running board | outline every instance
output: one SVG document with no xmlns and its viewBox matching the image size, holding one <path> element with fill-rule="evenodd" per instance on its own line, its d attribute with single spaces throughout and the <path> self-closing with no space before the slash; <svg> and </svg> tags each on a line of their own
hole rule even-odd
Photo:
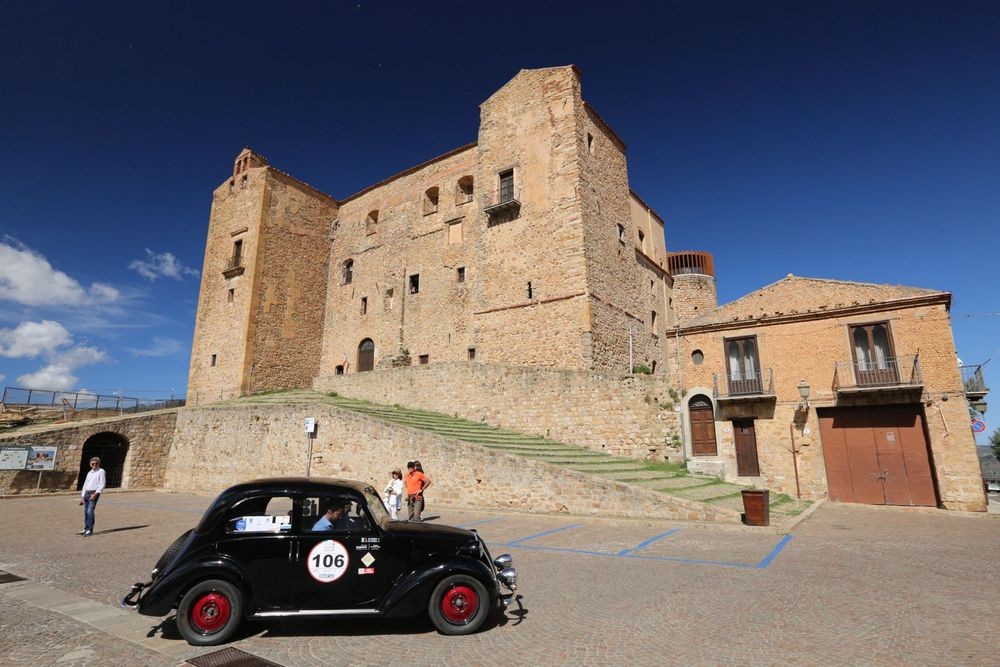
<svg viewBox="0 0 1000 667">
<path fill-rule="evenodd" d="M 299 616 L 337 616 L 341 615 L 360 616 L 365 616 L 380 615 L 379 610 L 369 609 L 339 609 L 335 610 L 306 610 L 284 611 L 275 611 L 257 612 L 250 617 L 255 618 L 292 617 Z"/>
</svg>

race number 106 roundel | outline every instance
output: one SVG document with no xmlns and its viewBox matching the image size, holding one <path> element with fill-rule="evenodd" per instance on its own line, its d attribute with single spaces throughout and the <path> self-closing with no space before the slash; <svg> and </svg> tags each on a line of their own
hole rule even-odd
<svg viewBox="0 0 1000 667">
<path fill-rule="evenodd" d="M 330 583 L 340 578 L 347 570 L 349 558 L 347 549 L 340 542 L 333 540 L 325 540 L 315 545 L 310 552 L 307 561 L 308 571 L 315 580 L 321 583 Z"/>
</svg>

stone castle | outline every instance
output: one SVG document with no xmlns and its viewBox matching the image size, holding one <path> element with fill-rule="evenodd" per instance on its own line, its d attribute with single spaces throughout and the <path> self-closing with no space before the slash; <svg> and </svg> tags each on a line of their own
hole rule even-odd
<svg viewBox="0 0 1000 667">
<path fill-rule="evenodd" d="M 624 143 L 582 97 L 579 71 L 571 66 L 522 71 L 481 105 L 478 140 L 338 200 L 275 168 L 249 148 L 238 154 L 232 174 L 214 191 L 188 385 L 189 406 L 281 388 L 308 387 L 507 424 L 637 458 L 686 460 L 690 468 L 804 497 L 881 504 L 923 505 L 979 510 L 986 507 L 949 318 L 950 294 L 942 291 L 790 276 L 722 307 L 717 304 L 712 256 L 704 252 L 667 252 L 663 220 L 629 187 Z"/>
</svg>

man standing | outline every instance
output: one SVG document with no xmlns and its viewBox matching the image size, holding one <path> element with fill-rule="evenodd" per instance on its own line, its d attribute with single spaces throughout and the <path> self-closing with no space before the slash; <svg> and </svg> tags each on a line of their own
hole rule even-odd
<svg viewBox="0 0 1000 667">
<path fill-rule="evenodd" d="M 93 457 L 90 461 L 90 470 L 87 475 L 82 488 L 82 496 L 79 504 L 84 506 L 84 513 L 85 523 L 84 530 L 79 532 L 78 535 L 85 536 L 90 536 L 93 532 L 95 518 L 94 513 L 95 507 L 106 484 L 106 477 L 105 472 L 100 466 L 101 460 L 97 457 Z"/>
<path fill-rule="evenodd" d="M 419 468 L 418 463 L 412 461 L 407 463 L 408 472 L 404 481 L 407 495 L 408 515 L 408 520 L 420 522 L 422 521 L 421 513 L 424 507 L 423 491 L 427 489 L 431 485 L 431 481 Z"/>
</svg>

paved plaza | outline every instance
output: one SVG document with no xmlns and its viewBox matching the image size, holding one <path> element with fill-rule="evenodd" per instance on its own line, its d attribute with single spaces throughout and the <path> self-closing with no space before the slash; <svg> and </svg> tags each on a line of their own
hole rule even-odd
<svg viewBox="0 0 1000 667">
<path fill-rule="evenodd" d="M 519 570 L 520 605 L 512 605 L 498 624 L 470 637 L 448 637 L 437 634 L 426 619 L 289 621 L 244 624 L 232 646 L 285 666 L 396 664 L 420 665 L 521 664 L 579 665 L 644 664 L 987 665 L 1000 661 L 996 554 L 1000 552 L 1000 516 L 826 504 L 786 534 L 767 528 L 611 520 L 429 508 L 434 521 L 478 529 L 495 553 L 510 551 Z M 0 569 L 26 579 L 0 585 L 0 664 L 6 666 L 175 665 L 217 649 L 187 646 L 172 624 L 117 608 L 119 599 L 135 581 L 144 580 L 162 551 L 184 530 L 194 525 L 211 497 L 178 494 L 109 492 L 97 506 L 97 533 L 88 539 L 75 536 L 83 517 L 74 495 L 0 500 Z"/>
</svg>

